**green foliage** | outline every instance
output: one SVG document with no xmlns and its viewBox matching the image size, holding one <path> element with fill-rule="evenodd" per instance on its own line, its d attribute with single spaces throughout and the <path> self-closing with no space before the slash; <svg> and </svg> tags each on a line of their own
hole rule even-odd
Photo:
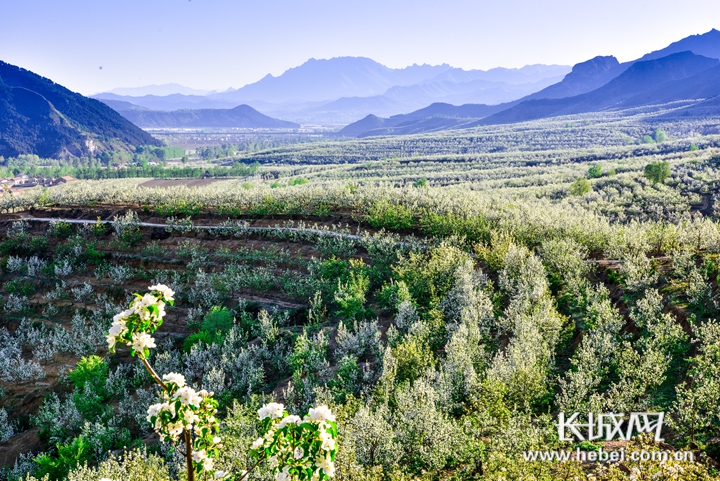
<svg viewBox="0 0 720 481">
<path fill-rule="evenodd" d="M 413 182 L 413 187 L 419 188 L 423 187 L 427 187 L 428 183 L 428 179 L 423 177 Z"/>
<path fill-rule="evenodd" d="M 455 281 L 454 275 L 457 268 L 470 260 L 469 255 L 455 246 L 442 245 L 424 253 L 410 253 L 409 257 L 401 261 L 396 268 L 396 276 L 406 284 L 412 297 L 419 305 L 428 307 L 436 303 L 446 295 L 452 287 Z"/>
<path fill-rule="evenodd" d="M 602 166 L 601 166 L 597 164 L 592 166 L 588 169 L 588 178 L 592 179 L 593 178 L 598 178 L 602 177 L 603 173 L 603 171 Z"/>
<path fill-rule="evenodd" d="M 644 175 L 654 183 L 663 183 L 670 176 L 671 172 L 669 163 L 664 161 L 658 161 L 647 164 L 644 170 Z"/>
<path fill-rule="evenodd" d="M 288 186 L 292 186 L 303 185 L 309 183 L 309 180 L 305 178 L 301 177 L 296 177 L 298 178 L 289 179 L 287 184 Z"/>
<path fill-rule="evenodd" d="M 72 233 L 72 226 L 70 223 L 63 221 L 59 221 L 52 224 L 50 230 L 52 235 L 59 238 L 64 239 L 68 238 Z"/>
<path fill-rule="evenodd" d="M 393 204 L 387 199 L 381 199 L 374 202 L 368 211 L 367 221 L 372 227 L 379 228 L 385 228 L 393 230 L 406 229 L 414 226 L 414 216 L 412 210 L 400 204 Z"/>
<path fill-rule="evenodd" d="M 583 196 L 591 191 L 592 187 L 588 179 L 584 178 L 579 178 L 574 181 L 571 185 L 568 190 L 569 194 L 575 196 Z"/>
<path fill-rule="evenodd" d="M 92 228 L 91 230 L 94 235 L 98 237 L 101 237 L 106 234 L 109 229 L 109 226 L 105 223 L 102 222 L 100 217 L 97 217 L 96 223 L 92 224 Z"/>
<path fill-rule="evenodd" d="M 190 352 L 193 345 L 199 342 L 207 344 L 217 344 L 222 342 L 225 336 L 234 324 L 234 318 L 232 312 L 225 307 L 217 306 L 213 306 L 209 312 L 205 316 L 201 325 L 199 332 L 191 335 L 184 341 L 183 348 L 186 352 Z"/>
<path fill-rule="evenodd" d="M 645 144 L 651 144 L 655 143 L 655 140 L 649 135 L 644 135 L 641 140 L 642 143 Z"/>
<path fill-rule="evenodd" d="M 64 479 L 70 471 L 85 463 L 91 458 L 93 447 L 81 436 L 66 444 L 57 445 L 57 454 L 53 455 L 43 454 L 34 460 L 38 466 L 36 474 L 41 478 L 47 476 L 53 481 Z"/>
<path fill-rule="evenodd" d="M 343 319 L 347 321 L 363 318 L 365 313 L 364 305 L 365 307 L 367 293 L 370 287 L 367 267 L 361 259 L 352 259 L 349 261 L 350 267 L 346 283 L 339 280 L 334 299 L 339 308 L 337 314 Z"/>
<path fill-rule="evenodd" d="M 411 382 L 423 376 L 435 363 L 435 358 L 428 344 L 415 336 L 405 337 L 402 342 L 395 347 L 392 352 L 397 362 L 397 375 L 396 379 L 399 384 L 407 381 Z"/>
<path fill-rule="evenodd" d="M 442 215 L 431 211 L 427 211 L 422 213 L 420 222 L 422 231 L 424 234 L 439 238 L 444 238 L 453 237 L 464 238 L 470 244 L 478 242 L 487 242 L 495 227 L 489 220 L 483 217 L 475 217 L 465 218 L 453 215 Z"/>
<path fill-rule="evenodd" d="M 662 143 L 667 141 L 667 136 L 663 130 L 659 128 L 654 132 L 653 136 L 654 140 L 658 143 Z"/>
<path fill-rule="evenodd" d="M 71 370 L 68 374 L 68 379 L 73 387 L 83 392 L 88 385 L 94 389 L 104 388 L 108 378 L 108 367 L 105 359 L 95 355 L 83 357 L 78 361 L 75 369 Z"/>
<path fill-rule="evenodd" d="M 9 294 L 16 294 L 22 296 L 30 296 L 36 292 L 36 287 L 32 282 L 28 280 L 19 279 L 16 279 L 5 282 L 2 286 L 3 290 Z"/>
</svg>

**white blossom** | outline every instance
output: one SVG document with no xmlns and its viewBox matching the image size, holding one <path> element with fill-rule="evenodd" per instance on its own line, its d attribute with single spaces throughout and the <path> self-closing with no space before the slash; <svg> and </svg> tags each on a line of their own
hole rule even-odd
<svg viewBox="0 0 720 481">
<path fill-rule="evenodd" d="M 275 419 L 279 418 L 282 416 L 284 409 L 284 405 L 277 403 L 270 403 L 261 407 L 258 411 L 258 415 L 261 420 L 265 419 L 269 417 Z"/>
<path fill-rule="evenodd" d="M 133 337 L 132 347 L 137 351 L 142 352 L 146 348 L 156 348 L 155 339 L 147 333 L 141 332 L 143 333 L 138 334 Z"/>
<path fill-rule="evenodd" d="M 314 422 L 331 421 L 335 421 L 335 417 L 332 413 L 330 409 L 325 405 L 321 405 L 316 408 L 310 408 L 308 416 L 310 420 Z"/>
<path fill-rule="evenodd" d="M 163 375 L 163 381 L 176 384 L 180 388 L 185 386 L 186 382 L 185 377 L 181 374 L 172 372 L 167 374 Z"/>
<path fill-rule="evenodd" d="M 170 288 L 166 285 L 162 284 L 156 284 L 158 285 L 153 285 L 148 288 L 150 291 L 159 292 L 162 294 L 162 298 L 166 301 L 174 301 L 174 297 L 175 292 Z"/>
<path fill-rule="evenodd" d="M 289 415 L 282 419 L 278 425 L 278 429 L 282 429 L 283 428 L 289 424 L 296 424 L 296 425 L 300 423 L 301 419 L 299 416 L 295 415 Z"/>
</svg>

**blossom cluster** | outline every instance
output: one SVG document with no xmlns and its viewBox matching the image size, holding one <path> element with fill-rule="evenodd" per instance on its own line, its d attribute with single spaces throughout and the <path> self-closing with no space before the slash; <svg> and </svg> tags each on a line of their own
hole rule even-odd
<svg viewBox="0 0 720 481">
<path fill-rule="evenodd" d="M 258 410 L 258 415 L 265 434 L 254 442 L 251 447 L 251 454 L 255 456 L 266 456 L 270 467 L 274 473 L 276 481 L 321 481 L 334 477 L 335 473 L 334 463 L 337 450 L 337 428 L 334 415 L 328 407 L 323 405 L 310 409 L 308 414 L 302 419 L 296 415 L 289 415 L 280 403 L 268 403 Z"/>
<path fill-rule="evenodd" d="M 166 305 L 174 305 L 174 291 L 165 285 L 159 284 L 148 287 L 151 292 L 144 295 L 136 294 L 129 308 L 115 315 L 107 339 L 109 351 L 113 353 L 118 343 L 130 346 L 132 355 L 138 354 L 145 358 L 149 357 L 149 349 L 156 347 L 155 340 L 151 334 L 162 324 Z"/>
<path fill-rule="evenodd" d="M 174 291 L 165 285 L 158 284 L 149 287 L 150 292 L 143 295 L 136 294 L 129 308 L 115 316 L 107 338 L 109 348 L 112 353 L 118 343 L 130 346 L 132 355 L 138 355 L 144 362 L 145 366 L 162 389 L 163 402 L 151 405 L 147 412 L 147 419 L 165 442 L 175 443 L 185 441 L 186 456 L 192 461 L 192 468 L 195 473 L 204 475 L 204 479 L 223 480 L 230 479 L 230 474 L 225 471 L 214 469 L 214 459 L 222 446 L 219 434 L 219 423 L 216 418 L 218 403 L 213 397 L 213 393 L 205 390 L 198 391 L 187 385 L 185 377 L 178 373 L 170 373 L 163 375 L 161 380 L 146 360 L 150 353 L 150 348 L 156 347 L 155 340 L 151 335 L 162 324 L 166 305 L 174 305 Z"/>
<path fill-rule="evenodd" d="M 164 402 L 151 405 L 148 409 L 147 419 L 164 441 L 174 443 L 179 441 L 185 432 L 194 433 L 192 444 L 192 460 L 197 473 L 208 473 L 212 479 L 227 479 L 229 473 L 219 470 L 215 471 L 213 458 L 221 447 L 221 438 L 217 435 L 219 430 L 219 423 L 215 416 L 217 412 L 217 401 L 212 398 L 213 393 L 205 390 L 196 391 L 191 387 L 186 385 L 186 381 L 183 375 L 178 373 L 164 374 L 162 379 L 166 387 L 163 393 Z"/>
</svg>

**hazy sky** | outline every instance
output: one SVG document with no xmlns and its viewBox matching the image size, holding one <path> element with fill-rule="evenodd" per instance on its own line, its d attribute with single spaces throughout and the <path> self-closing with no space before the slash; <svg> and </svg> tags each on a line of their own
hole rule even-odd
<svg viewBox="0 0 720 481">
<path fill-rule="evenodd" d="M 520 66 L 536 63 L 573 64 L 598 55 L 616 55 L 621 61 L 633 59 L 688 35 L 705 32 L 720 25 L 720 2 L 716 0 L 593 0 L 440 0 L 59 0 L 0 0 L 0 60 L 27 68 L 86 95 L 115 88 L 175 82 L 194 88 L 215 89 L 235 88 L 258 80 L 268 73 L 276 75 L 313 57 L 365 56 L 391 67 L 403 67 L 414 63 L 447 64 L 467 69 Z"/>
</svg>

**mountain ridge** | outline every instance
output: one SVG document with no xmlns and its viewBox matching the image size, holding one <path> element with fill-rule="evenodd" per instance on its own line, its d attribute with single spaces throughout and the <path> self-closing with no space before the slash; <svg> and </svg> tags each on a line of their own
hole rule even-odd
<svg viewBox="0 0 720 481">
<path fill-rule="evenodd" d="M 557 116 L 604 110 L 616 105 L 620 107 L 619 103 L 641 94 L 645 91 L 671 81 L 691 77 L 720 64 L 720 60 L 701 56 L 688 51 L 672 54 L 662 58 L 636 62 L 620 75 L 598 89 L 580 95 L 558 99 L 534 99 L 522 102 L 513 107 L 490 116 L 480 121 L 478 125 L 519 122 Z"/>
</svg>

